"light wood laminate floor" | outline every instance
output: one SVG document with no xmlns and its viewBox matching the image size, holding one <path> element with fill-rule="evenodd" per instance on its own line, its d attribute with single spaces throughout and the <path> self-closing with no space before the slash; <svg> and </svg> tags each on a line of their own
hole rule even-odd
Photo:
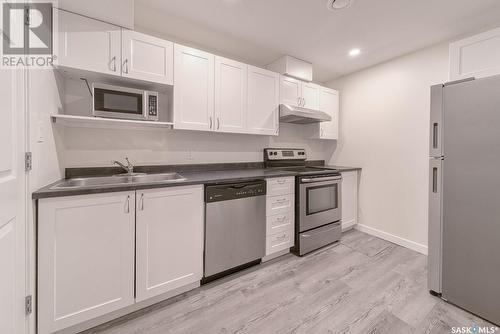
<svg viewBox="0 0 500 334">
<path fill-rule="evenodd" d="M 451 333 L 451 326 L 492 326 L 485 321 L 430 295 L 426 287 L 427 281 L 426 256 L 369 235 L 354 230 L 344 233 L 341 242 L 301 258 L 292 255 L 288 255 L 209 284 L 187 293 L 86 332 L 104 334 L 219 333 L 428 333 Z"/>
</svg>

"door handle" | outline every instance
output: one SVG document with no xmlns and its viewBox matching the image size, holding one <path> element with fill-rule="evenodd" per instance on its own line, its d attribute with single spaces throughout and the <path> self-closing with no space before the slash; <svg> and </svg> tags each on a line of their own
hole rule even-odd
<svg viewBox="0 0 500 334">
<path fill-rule="evenodd" d="M 125 60 L 123 64 L 123 68 L 124 68 L 123 72 L 126 74 L 128 74 L 129 70 L 128 69 L 128 59 L 125 59 Z"/>
<path fill-rule="evenodd" d="M 143 211 L 144 209 L 144 195 L 142 192 L 140 199 L 139 207 L 140 211 Z"/>
<path fill-rule="evenodd" d="M 439 132 L 438 123 L 433 123 L 433 148 L 436 149 L 438 148 L 438 134 Z"/>
<path fill-rule="evenodd" d="M 113 56 L 111 60 L 111 66 L 112 64 L 111 70 L 114 72 L 116 72 L 116 56 Z"/>
<path fill-rule="evenodd" d="M 127 195 L 127 198 L 125 204 L 125 213 L 130 213 L 130 195 Z"/>
<path fill-rule="evenodd" d="M 437 185 L 437 181 L 438 171 L 437 167 L 433 167 L 432 172 L 432 191 L 433 193 L 437 193 L 438 192 Z"/>
<path fill-rule="evenodd" d="M 342 179 L 342 177 L 340 176 L 338 177 L 327 177 L 309 178 L 305 178 L 301 179 L 301 182 L 304 183 L 310 183 L 326 181 L 337 181 Z"/>
</svg>

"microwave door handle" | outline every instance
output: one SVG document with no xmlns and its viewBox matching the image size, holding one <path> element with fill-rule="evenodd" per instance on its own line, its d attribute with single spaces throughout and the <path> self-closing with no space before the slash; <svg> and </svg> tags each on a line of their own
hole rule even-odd
<svg viewBox="0 0 500 334">
<path fill-rule="evenodd" d="M 342 178 L 341 176 L 337 176 L 335 177 L 329 177 L 311 178 L 305 178 L 301 179 L 301 182 L 304 183 L 310 183 L 328 181 L 334 181 L 341 180 Z"/>
</svg>

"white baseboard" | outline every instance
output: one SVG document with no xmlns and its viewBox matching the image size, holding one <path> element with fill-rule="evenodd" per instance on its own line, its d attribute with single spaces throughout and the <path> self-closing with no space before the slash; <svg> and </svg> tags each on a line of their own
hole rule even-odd
<svg viewBox="0 0 500 334">
<path fill-rule="evenodd" d="M 410 240 L 396 236 L 380 230 L 361 224 L 357 224 L 355 228 L 360 231 L 380 238 L 420 253 L 426 255 L 428 254 L 428 247 Z"/>
<path fill-rule="evenodd" d="M 354 219 L 353 221 L 347 222 L 346 223 L 342 222 L 342 232 L 344 232 L 351 229 L 355 227 L 357 223 Z"/>
</svg>

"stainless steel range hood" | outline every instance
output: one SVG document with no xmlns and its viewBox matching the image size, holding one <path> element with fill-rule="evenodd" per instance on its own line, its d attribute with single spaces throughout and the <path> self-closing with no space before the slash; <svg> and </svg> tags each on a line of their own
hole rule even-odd
<svg viewBox="0 0 500 334">
<path fill-rule="evenodd" d="M 288 123 L 301 124 L 307 124 L 323 122 L 327 121 L 331 121 L 331 116 L 326 113 L 321 111 L 283 104 L 280 104 L 279 110 L 280 112 L 280 122 Z"/>
</svg>

